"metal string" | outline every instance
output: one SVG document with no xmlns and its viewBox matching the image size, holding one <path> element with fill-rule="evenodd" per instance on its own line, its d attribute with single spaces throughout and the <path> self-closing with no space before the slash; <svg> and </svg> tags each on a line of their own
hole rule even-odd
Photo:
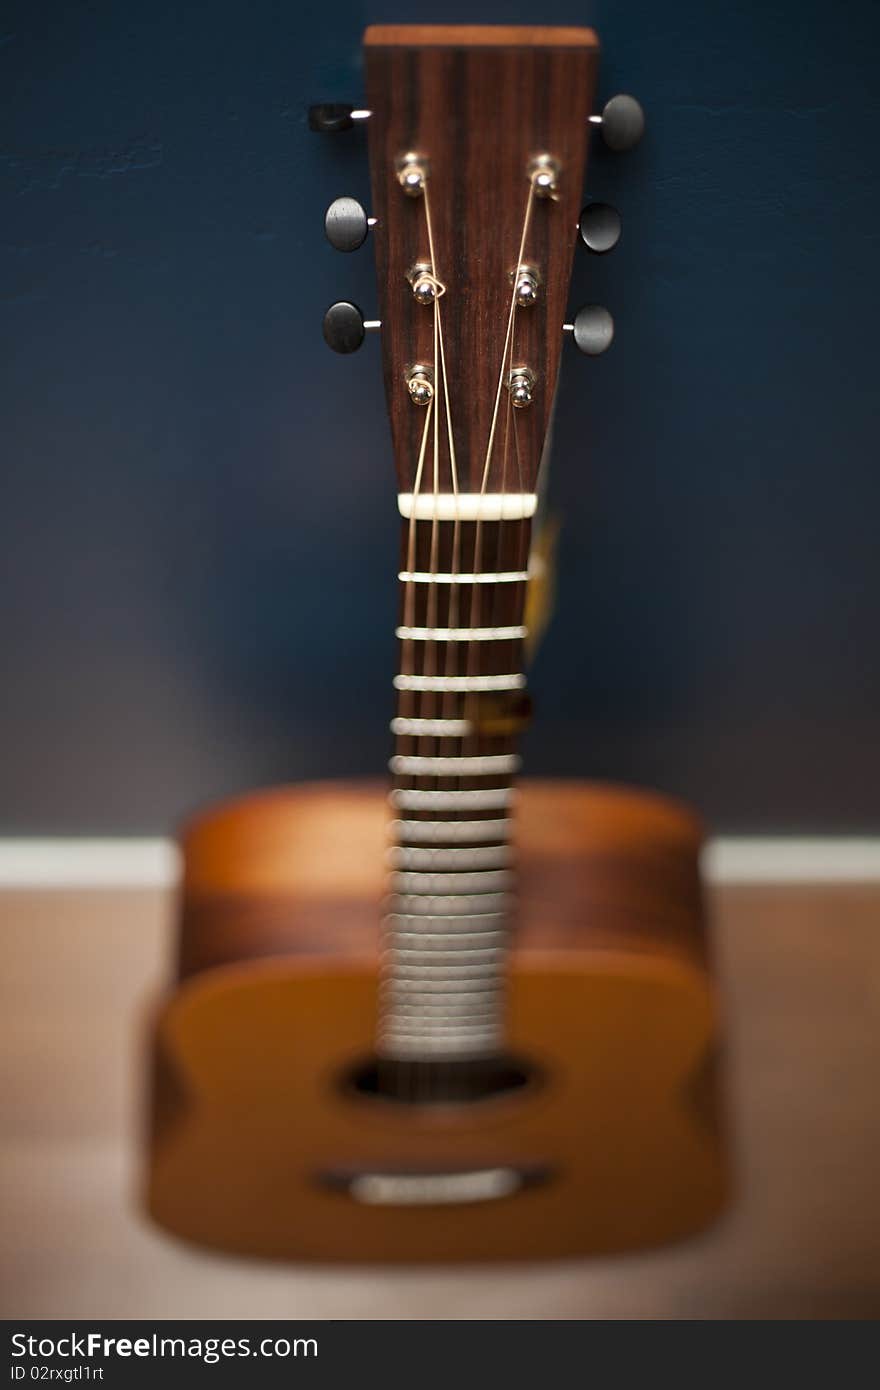
<svg viewBox="0 0 880 1390">
<path fill-rule="evenodd" d="M 435 286 L 434 313 L 434 367 L 440 366 L 440 380 L 435 382 L 435 394 L 428 406 L 414 484 L 407 548 L 407 566 L 410 576 L 416 571 L 416 499 L 421 487 L 430 427 L 433 419 L 432 493 L 435 498 L 439 496 L 439 443 L 441 382 L 448 437 L 453 495 L 458 495 L 458 481 L 448 387 L 440 301 L 445 288 L 438 278 L 427 179 L 423 191 L 432 280 Z M 517 306 L 515 273 L 500 372 L 479 493 L 485 495 L 491 470 L 501 395 L 506 375 L 512 370 L 515 320 Z M 508 394 L 504 433 L 501 492 L 506 493 L 510 438 L 512 431 L 520 491 L 522 493 L 522 469 L 515 414 Z M 454 712 L 455 698 L 453 691 L 437 700 L 438 692 L 420 692 L 413 703 L 419 715 L 426 713 L 421 695 L 428 696 L 431 713 L 447 717 Z M 535 194 L 534 180 L 530 183 L 515 269 L 522 265 Z M 438 574 L 439 544 L 437 508 L 432 515 L 429 573 Z M 451 566 L 453 577 L 460 572 L 461 520 L 455 508 Z M 476 515 L 472 573 L 482 572 L 482 516 Z M 450 628 L 458 626 L 460 598 L 457 583 L 450 584 L 447 624 Z M 426 626 L 437 627 L 437 583 L 430 583 L 426 604 Z M 469 628 L 479 627 L 480 584 L 471 584 Z M 414 626 L 415 580 L 408 579 L 405 597 L 406 627 Z M 471 639 L 466 646 L 466 673 L 477 674 L 475 668 L 479 663 L 479 645 Z M 436 652 L 430 640 L 425 646 L 424 674 L 435 675 Z M 450 676 L 455 660 L 453 644 L 447 641 L 445 671 Z M 430 737 L 436 753 L 441 752 L 440 736 L 418 733 L 418 749 L 424 737 Z M 491 606 L 497 622 L 500 595 L 497 583 Z M 402 652 L 412 656 L 412 638 L 404 638 Z M 480 739 L 476 719 L 472 730 L 462 739 Z M 477 700 L 466 697 L 464 703 L 465 718 Z M 502 507 L 497 541 L 500 558 L 503 517 Z M 417 1068 L 416 1076 L 425 1075 L 425 1068 Z M 523 539 L 528 529 L 523 519 Z M 462 773 L 456 777 L 461 790 Z M 441 775 L 435 774 L 435 787 Z M 396 1072 L 402 1072 L 399 1059 Z"/>
<path fill-rule="evenodd" d="M 516 259 L 506 332 L 480 489 L 481 496 L 486 494 L 491 470 L 501 395 L 512 368 L 517 300 L 518 269 L 523 262 L 535 195 L 535 184 L 533 178 L 530 182 Z M 511 395 L 508 391 L 501 477 L 501 494 L 505 495 L 507 488 L 507 469 L 509 442 L 513 412 Z M 473 628 L 480 626 L 481 586 L 472 585 L 468 627 Z M 482 519 L 478 513 L 475 527 L 473 573 L 478 573 L 482 567 Z M 479 663 L 479 644 L 472 641 L 468 643 L 466 667 L 468 674 L 476 674 L 475 668 Z M 502 599 L 500 585 L 496 584 L 490 607 L 497 626 L 498 606 Z M 497 540 L 497 554 L 500 561 L 504 511 L 502 504 L 498 525 Z M 494 1004 L 492 1010 L 493 1023 L 497 1024 Z M 522 519 L 519 524 L 524 527 L 526 523 Z"/>
</svg>

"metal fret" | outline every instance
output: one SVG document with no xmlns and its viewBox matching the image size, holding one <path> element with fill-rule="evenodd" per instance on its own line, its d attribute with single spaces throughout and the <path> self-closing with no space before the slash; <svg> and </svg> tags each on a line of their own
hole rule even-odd
<svg viewBox="0 0 880 1390">
<path fill-rule="evenodd" d="M 428 932 L 416 930 L 398 930 L 389 935 L 388 941 L 391 946 L 399 945 L 403 948 L 416 943 L 421 947 L 443 949 L 463 946 L 467 949 L 480 943 L 483 948 L 499 944 L 505 940 L 506 933 L 501 930 L 492 930 L 481 932 Z"/>
<path fill-rule="evenodd" d="M 397 755 L 391 758 L 389 768 L 394 775 L 454 777 L 513 775 L 520 768 L 520 758 L 514 754 L 451 756 Z"/>
<path fill-rule="evenodd" d="M 413 931 L 442 934 L 457 933 L 479 933 L 498 929 L 495 924 L 503 923 L 504 913 L 498 912 L 464 914 L 453 916 L 395 912 L 387 915 L 382 921 L 388 932 Z"/>
<path fill-rule="evenodd" d="M 526 679 L 522 673 L 467 675 L 430 675 L 402 673 L 394 677 L 394 687 L 400 691 L 429 692 L 485 692 L 525 689 Z"/>
<path fill-rule="evenodd" d="M 391 833 L 399 841 L 411 844 L 462 844 L 507 840 L 513 824 L 510 818 L 464 821 L 421 821 L 399 820 L 392 822 Z"/>
<path fill-rule="evenodd" d="M 512 787 L 500 787 L 474 790 L 465 789 L 445 790 L 433 790 L 409 788 L 398 788 L 390 794 L 391 805 L 402 810 L 465 811 L 506 808 L 512 804 L 515 793 Z"/>
<path fill-rule="evenodd" d="M 530 576 L 527 570 L 513 570 L 515 571 L 477 572 L 459 572 L 401 571 L 398 576 L 399 580 L 404 583 L 469 585 L 474 584 L 502 584 L 527 582 Z"/>
<path fill-rule="evenodd" d="M 510 907 L 513 901 L 509 894 L 503 892 L 435 895 L 427 894 L 393 894 L 388 899 L 389 915 L 439 917 L 467 917 L 504 914 Z"/>
<path fill-rule="evenodd" d="M 421 627 L 397 626 L 395 634 L 400 640 L 471 643 L 478 642 L 521 640 L 527 636 L 527 628 L 523 625 L 509 625 L 496 627 Z"/>
<path fill-rule="evenodd" d="M 473 727 L 470 721 L 465 719 L 413 717 L 396 717 L 391 722 L 391 730 L 397 737 L 441 737 L 464 738 L 471 734 Z"/>
<path fill-rule="evenodd" d="M 414 871 L 394 872 L 391 877 L 391 886 L 393 894 L 415 894 L 435 897 L 504 892 L 513 886 L 513 875 L 508 869 L 467 872 L 430 872 Z"/>
<path fill-rule="evenodd" d="M 389 852 L 389 866 L 395 869 L 431 871 L 442 870 L 470 870 L 490 868 L 494 869 L 506 867 L 511 863 L 511 849 L 508 845 L 455 848 L 413 848 L 399 847 Z"/>
<path fill-rule="evenodd" d="M 380 1000 L 388 1000 L 400 995 L 406 995 L 412 1003 L 412 997 L 420 994 L 433 995 L 449 995 L 456 999 L 462 998 L 466 995 L 473 997 L 498 998 L 501 994 L 502 988 L 501 983 L 497 978 L 454 981 L 424 977 L 417 979 L 406 978 L 400 975 L 395 975 L 392 982 L 387 982 L 380 987 Z"/>
</svg>

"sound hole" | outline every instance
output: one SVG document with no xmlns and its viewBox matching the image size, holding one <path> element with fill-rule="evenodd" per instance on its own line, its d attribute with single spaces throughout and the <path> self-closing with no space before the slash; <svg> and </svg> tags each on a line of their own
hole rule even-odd
<svg viewBox="0 0 880 1390">
<path fill-rule="evenodd" d="M 348 1077 L 347 1085 L 360 1094 L 403 1104 L 419 1105 L 472 1103 L 489 1100 L 521 1089 L 535 1082 L 535 1071 L 517 1059 L 502 1055 L 497 1057 L 451 1061 L 401 1061 L 374 1057 L 359 1067 Z"/>
</svg>

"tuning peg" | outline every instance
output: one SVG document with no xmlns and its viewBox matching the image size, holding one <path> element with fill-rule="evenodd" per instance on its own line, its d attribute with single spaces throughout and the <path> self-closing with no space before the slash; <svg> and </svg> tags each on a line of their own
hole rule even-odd
<svg viewBox="0 0 880 1390">
<path fill-rule="evenodd" d="M 600 305 L 588 305 L 580 309 L 576 315 L 573 323 L 563 324 L 563 331 L 572 334 L 575 345 L 583 353 L 590 356 L 597 356 L 605 352 L 612 342 L 614 335 L 614 321 L 609 311 Z"/>
<path fill-rule="evenodd" d="M 323 319 L 323 335 L 329 347 L 336 352 L 346 355 L 355 351 L 362 345 L 366 332 L 376 331 L 381 328 L 381 320 L 366 320 L 358 306 L 348 301 L 339 301 L 329 307 Z"/>
<path fill-rule="evenodd" d="M 322 133 L 335 133 L 352 128 L 354 124 L 367 120 L 372 113 L 368 110 L 357 108 L 348 103 L 318 103 L 308 107 L 308 125 L 312 131 Z"/>
<path fill-rule="evenodd" d="M 605 254 L 616 246 L 621 234 L 622 224 L 620 214 L 612 205 L 594 201 L 585 206 L 580 214 L 579 225 L 580 236 L 586 247 L 595 254 Z"/>
<path fill-rule="evenodd" d="M 589 118 L 591 124 L 599 126 L 605 144 L 611 149 L 617 152 L 628 150 L 641 140 L 645 127 L 645 118 L 643 108 L 637 99 L 627 94 L 617 94 L 604 105 L 601 115 L 594 115 Z"/>
<path fill-rule="evenodd" d="M 341 197 L 334 200 L 326 211 L 324 223 L 327 239 L 336 250 L 343 252 L 353 252 L 362 245 L 370 228 L 376 224 L 376 219 L 368 217 L 363 207 L 355 198 Z"/>
</svg>

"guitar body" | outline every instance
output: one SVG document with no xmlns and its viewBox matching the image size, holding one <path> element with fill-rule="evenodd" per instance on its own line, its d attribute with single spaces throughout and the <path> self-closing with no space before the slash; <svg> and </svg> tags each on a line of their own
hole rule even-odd
<svg viewBox="0 0 880 1390">
<path fill-rule="evenodd" d="M 482 1098 L 438 1103 L 420 1095 L 416 1071 L 396 1097 L 374 1093 L 366 1082 L 376 1044 L 378 918 L 387 830 L 385 789 L 373 784 L 313 784 L 252 795 L 204 815 L 186 833 L 179 983 L 157 1020 L 148 1202 L 153 1218 L 180 1237 L 240 1254 L 308 1260 L 427 1261 L 557 1257 L 633 1250 L 687 1236 L 709 1222 L 725 1201 L 726 1179 L 716 1095 L 717 1007 L 706 957 L 698 869 L 700 826 L 684 809 L 657 796 L 584 782 L 523 782 L 517 813 L 519 888 L 509 967 L 506 1051 L 521 1083 Z"/>
</svg>

